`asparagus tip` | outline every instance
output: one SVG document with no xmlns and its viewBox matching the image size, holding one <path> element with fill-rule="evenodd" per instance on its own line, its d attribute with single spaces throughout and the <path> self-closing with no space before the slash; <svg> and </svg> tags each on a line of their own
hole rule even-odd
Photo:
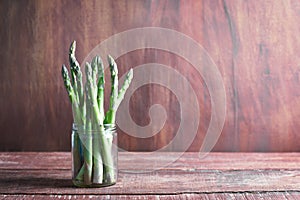
<svg viewBox="0 0 300 200">
<path fill-rule="evenodd" d="M 111 55 L 108 55 L 107 57 L 109 65 L 112 66 L 116 66 L 116 63 L 114 59 Z"/>
<path fill-rule="evenodd" d="M 64 79 L 65 79 L 68 74 L 68 71 L 65 65 L 63 63 L 62 67 L 61 72 Z"/>
<path fill-rule="evenodd" d="M 70 54 L 74 54 L 76 49 L 76 41 L 75 40 L 71 43 L 70 50 Z"/>
<path fill-rule="evenodd" d="M 110 65 L 113 65 L 114 64 L 114 60 L 112 56 L 110 55 L 108 55 L 107 58 Z"/>
</svg>

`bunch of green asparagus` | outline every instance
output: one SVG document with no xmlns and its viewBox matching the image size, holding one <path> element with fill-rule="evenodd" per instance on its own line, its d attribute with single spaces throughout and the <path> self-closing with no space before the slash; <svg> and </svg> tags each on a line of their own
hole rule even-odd
<svg viewBox="0 0 300 200">
<path fill-rule="evenodd" d="M 69 52 L 70 72 L 71 78 L 69 77 L 68 70 L 65 65 L 62 65 L 62 76 L 72 107 L 74 123 L 77 127 L 80 127 L 81 134 L 90 134 L 92 130 L 100 135 L 92 140 L 85 137 L 84 142 L 78 135 L 73 142 L 73 163 L 77 181 L 82 182 L 86 185 L 97 184 L 102 184 L 115 182 L 115 174 L 113 163 L 113 158 L 111 154 L 112 140 L 107 138 L 104 134 L 104 125 L 114 125 L 115 123 L 116 112 L 133 78 L 133 70 L 131 69 L 127 74 L 124 82 L 119 91 L 118 86 L 118 72 L 117 65 L 113 58 L 108 54 L 108 60 L 111 76 L 111 91 L 109 108 L 107 112 L 104 111 L 104 88 L 105 83 L 104 68 L 103 62 L 99 56 L 95 56 L 91 63 L 86 62 L 85 67 L 86 82 L 83 85 L 83 76 L 78 62 L 75 56 L 76 44 L 76 40 L 71 44 Z M 80 146 L 84 147 L 81 150 Z"/>
</svg>

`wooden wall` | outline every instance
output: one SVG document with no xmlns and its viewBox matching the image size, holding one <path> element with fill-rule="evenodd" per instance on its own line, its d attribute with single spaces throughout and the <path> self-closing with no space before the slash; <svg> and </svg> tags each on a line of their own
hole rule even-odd
<svg viewBox="0 0 300 200">
<path fill-rule="evenodd" d="M 77 40 L 77 56 L 80 61 L 98 44 L 114 34 L 133 28 L 153 26 L 167 28 L 182 32 L 195 40 L 205 48 L 220 70 L 226 90 L 226 120 L 222 134 L 213 150 L 218 151 L 300 151 L 300 2 L 295 0 L 266 1 L 262 0 L 252 1 L 230 0 L 195 1 L 123 0 L 80 1 L 66 0 L 0 0 L 0 151 L 47 151 L 70 150 L 70 135 L 72 119 L 70 105 L 60 76 L 61 64 L 68 62 L 67 52 L 71 40 Z M 151 151 L 165 146 L 175 136 L 180 120 L 180 107 L 175 95 L 165 88 L 158 85 L 147 85 L 137 90 L 132 97 L 130 110 L 136 123 L 143 126 L 149 123 L 148 110 L 153 103 L 160 103 L 166 108 L 168 119 L 163 130 L 152 138 L 142 139 L 132 137 L 120 131 L 119 138 L 120 147 L 129 150 L 138 150 Z M 178 56 L 160 50 L 146 49 L 128 53 L 117 60 L 121 75 L 131 67 L 150 62 L 157 62 L 173 67 L 186 77 L 196 92 L 201 112 L 201 120 L 197 135 L 189 150 L 198 151 L 201 145 L 211 117 L 210 95 L 202 78 L 190 64 Z M 176 145 L 172 148 L 176 152 Z"/>
</svg>

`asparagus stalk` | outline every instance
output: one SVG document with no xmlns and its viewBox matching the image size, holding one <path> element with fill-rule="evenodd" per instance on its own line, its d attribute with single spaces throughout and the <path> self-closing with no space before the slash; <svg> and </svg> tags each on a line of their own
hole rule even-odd
<svg viewBox="0 0 300 200">
<path fill-rule="evenodd" d="M 113 58 L 109 55 L 108 57 L 109 67 L 110 65 L 111 79 L 111 89 L 110 104 L 109 109 L 106 114 L 105 119 L 105 124 L 115 124 L 115 119 L 117 110 L 120 104 L 124 97 L 125 93 L 127 90 L 132 80 L 133 76 L 133 71 L 131 68 L 130 70 L 127 74 L 124 82 L 119 92 L 118 91 L 118 72 L 117 65 Z"/>
<path fill-rule="evenodd" d="M 89 93 L 90 92 L 93 99 L 92 100 L 93 103 L 92 108 L 95 110 L 93 118 L 93 130 L 97 130 L 97 134 L 99 131 L 99 135 L 94 135 L 93 142 L 93 182 L 96 183 L 101 184 L 103 179 L 103 163 L 100 151 L 101 140 L 100 139 L 102 136 L 104 132 L 103 125 L 103 114 L 102 114 L 98 104 L 98 96 L 97 91 L 98 93 L 97 85 L 98 67 L 99 69 L 98 65 L 100 65 L 100 57 L 96 56 L 92 61 L 92 66 L 91 64 L 92 72 L 92 79 L 90 79 L 86 80 L 90 83 Z"/>
<path fill-rule="evenodd" d="M 100 57 L 98 56 L 95 57 L 97 68 L 98 66 L 98 82 L 97 87 L 98 91 L 97 92 L 97 102 L 99 109 L 100 117 L 103 122 L 104 116 L 104 86 L 105 82 L 104 69 L 103 63 Z M 102 184 L 102 181 L 106 175 L 105 173 L 104 175 L 104 167 L 102 158 L 101 153 L 99 156 L 96 154 L 95 154 L 97 158 L 95 164 L 94 162 L 94 166 L 98 166 L 98 170 L 96 167 L 95 171 L 97 170 L 102 172 L 101 176 L 94 176 L 94 181 L 97 182 L 101 182 Z M 101 135 L 99 135 L 99 139 L 104 135 L 104 128 L 103 123 L 98 127 Z M 101 152 L 104 150 L 99 147 L 98 147 L 93 149 L 97 150 L 98 155 L 99 153 L 99 149 L 101 149 Z M 101 144 L 102 144 L 101 140 L 96 140 L 97 141 L 97 145 L 96 143 L 95 146 Z M 100 174 L 99 172 L 97 173 L 93 173 L 96 174 Z"/>
<path fill-rule="evenodd" d="M 101 115 L 102 119 L 104 119 L 104 91 L 105 83 L 104 68 L 103 63 L 100 57 L 98 57 L 98 83 L 97 88 L 98 86 L 97 98 L 97 102 L 99 107 L 99 111 Z"/>
<path fill-rule="evenodd" d="M 93 183 L 101 184 L 103 181 L 103 175 L 104 171 L 103 166 L 103 162 L 100 150 L 101 148 L 101 137 L 103 137 L 99 134 L 100 135 L 95 135 L 93 139 Z M 95 127 L 94 125 L 94 130 L 96 130 L 103 134 L 104 130 L 102 125 L 99 126 L 95 124 L 97 126 Z"/>
<path fill-rule="evenodd" d="M 109 108 L 105 116 L 105 124 L 112 124 L 114 123 L 116 118 L 116 114 L 115 109 L 116 111 L 115 103 L 118 97 L 118 69 L 117 64 L 114 60 L 109 54 L 107 57 L 107 58 L 109 65 L 111 80 L 111 87 L 109 104 Z"/>
<path fill-rule="evenodd" d="M 72 83 L 78 104 L 79 109 L 76 108 L 77 121 L 76 119 L 74 123 L 78 126 L 85 126 L 85 118 L 86 120 L 85 111 L 85 103 L 83 86 L 82 79 L 82 74 L 80 68 L 80 66 L 75 56 L 76 46 L 76 41 L 73 41 L 70 46 L 69 51 L 69 57 L 70 69 L 72 77 Z M 77 178 L 81 180 L 83 179 L 83 174 L 81 169 L 80 173 L 78 172 L 81 165 L 82 159 L 80 148 L 81 146 L 81 141 L 78 135 L 75 135 L 73 139 L 74 139 L 73 144 L 74 145 L 72 157 L 73 155 L 74 165 L 74 171 L 78 174 Z"/>
<path fill-rule="evenodd" d="M 116 109 L 118 108 L 124 97 L 127 90 L 128 89 L 133 78 L 133 71 L 131 68 L 128 73 L 127 72 L 126 77 L 122 86 L 118 93 L 118 97 L 116 102 L 115 105 Z"/>
<path fill-rule="evenodd" d="M 70 78 L 68 74 L 68 71 L 65 65 L 62 65 L 62 70 L 61 70 L 64 83 L 66 89 L 71 103 L 73 112 L 73 116 L 75 123 L 78 123 L 80 121 L 81 117 L 79 111 L 78 104 L 78 100 L 76 96 L 75 92 L 72 85 L 71 84 Z M 73 143 L 74 147 L 72 157 L 73 155 L 74 169 L 75 173 L 78 173 L 80 166 L 81 162 L 79 148 L 78 148 L 80 144 L 79 139 L 77 135 L 76 134 Z"/>
<path fill-rule="evenodd" d="M 92 167 L 93 163 L 92 154 L 93 153 L 92 138 L 87 134 L 90 134 L 92 129 L 92 124 L 89 116 L 90 116 L 91 113 L 89 108 L 87 108 L 87 120 L 85 128 L 85 133 L 86 137 L 84 137 L 81 141 L 83 142 L 83 146 L 84 166 L 83 164 L 84 170 L 84 183 L 87 185 L 91 185 L 92 183 Z"/>
<path fill-rule="evenodd" d="M 133 77 L 133 72 L 131 68 L 130 70 L 126 76 L 125 80 L 119 92 L 118 91 L 118 72 L 117 65 L 114 60 L 111 56 L 108 56 L 108 61 L 110 66 L 111 78 L 111 89 L 110 104 L 108 112 L 106 113 L 105 120 L 105 124 L 115 124 L 115 120 L 116 112 L 120 104 L 124 97 L 125 93 L 129 86 L 131 82 Z M 113 181 L 114 176 L 113 161 L 109 159 L 109 162 L 106 162 L 105 168 L 106 176 L 107 180 L 105 181 Z M 102 145 L 105 151 L 111 151 L 112 145 L 112 140 L 111 140 L 104 138 L 105 142 L 106 143 Z M 112 159 L 111 156 L 110 159 Z"/>
<path fill-rule="evenodd" d="M 72 54 L 74 54 L 76 47 L 76 42 L 74 41 L 71 45 L 70 47 L 69 54 L 70 68 L 72 80 L 72 84 L 74 91 L 75 97 L 78 103 L 79 103 L 78 89 L 77 88 L 78 86 L 77 81 L 76 74 L 78 70 L 77 68 L 76 70 L 76 66 L 74 62 L 72 62 L 71 58 Z"/>
<path fill-rule="evenodd" d="M 85 121 L 85 107 L 84 92 L 82 80 L 82 73 L 80 69 L 80 66 L 75 56 L 76 45 L 76 41 L 73 41 L 70 47 L 69 52 L 69 57 L 70 67 L 72 75 L 72 79 L 73 79 L 75 93 L 77 97 L 78 105 L 80 107 L 81 117 L 81 121 L 77 123 L 80 123 L 80 125 L 84 125 Z"/>
<path fill-rule="evenodd" d="M 118 96 L 118 70 L 117 65 L 113 58 L 112 58 L 109 54 L 107 58 L 109 64 L 111 75 L 111 88 L 110 103 L 109 108 L 105 116 L 104 123 L 107 124 L 114 124 L 115 122 L 115 108 L 116 110 L 115 103 Z M 107 159 L 104 166 L 105 170 L 105 174 L 104 177 L 107 180 L 103 180 L 108 182 L 113 181 L 114 175 L 114 169 L 112 157 L 110 156 L 108 161 Z M 103 152 L 110 152 L 111 150 L 111 141 L 110 141 L 105 138 L 103 138 Z"/>
<path fill-rule="evenodd" d="M 110 103 L 109 108 L 106 114 L 105 119 L 105 124 L 113 124 L 115 121 L 116 108 L 115 104 L 117 100 L 118 96 L 118 70 L 117 65 L 113 58 L 109 55 L 108 56 L 108 61 L 110 69 L 111 77 L 111 88 Z"/>
<path fill-rule="evenodd" d="M 62 65 L 62 75 L 64 83 L 66 89 L 72 106 L 73 114 L 73 115 L 75 122 L 80 121 L 81 118 L 80 113 L 78 106 L 78 102 L 72 84 L 71 86 L 71 81 L 69 75 L 68 76 L 68 71 L 65 65 Z"/>
<path fill-rule="evenodd" d="M 85 87 L 86 89 L 86 119 L 85 132 L 86 136 L 84 139 L 84 153 L 83 151 L 84 157 L 84 180 L 85 184 L 90 185 L 92 182 L 92 177 L 93 153 L 92 138 L 87 134 L 91 134 L 92 126 L 92 112 L 93 98 L 91 90 L 91 83 L 90 81 L 92 76 L 92 72 L 91 67 L 89 63 L 86 63 L 85 70 L 87 79 Z"/>
<path fill-rule="evenodd" d="M 74 90 L 71 84 L 70 78 L 68 72 L 68 71 L 65 65 L 62 65 L 62 71 L 61 69 L 62 76 L 64 83 L 66 89 L 71 103 L 73 105 L 77 103 L 76 94 L 75 96 Z"/>
<path fill-rule="evenodd" d="M 92 72 L 92 80 L 93 86 L 96 90 L 97 87 L 97 84 L 98 70 L 99 56 L 95 56 L 92 60 L 91 64 Z M 97 90 L 96 91 L 97 93 Z"/>
</svg>

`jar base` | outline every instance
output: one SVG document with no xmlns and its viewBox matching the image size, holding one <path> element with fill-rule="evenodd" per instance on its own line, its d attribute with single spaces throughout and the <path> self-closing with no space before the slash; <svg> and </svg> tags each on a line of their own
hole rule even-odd
<svg viewBox="0 0 300 200">
<path fill-rule="evenodd" d="M 103 183 L 101 184 L 93 183 L 89 185 L 88 185 L 81 181 L 75 180 L 72 181 L 74 186 L 82 188 L 98 188 L 111 186 L 116 184 L 116 182 Z"/>
</svg>

